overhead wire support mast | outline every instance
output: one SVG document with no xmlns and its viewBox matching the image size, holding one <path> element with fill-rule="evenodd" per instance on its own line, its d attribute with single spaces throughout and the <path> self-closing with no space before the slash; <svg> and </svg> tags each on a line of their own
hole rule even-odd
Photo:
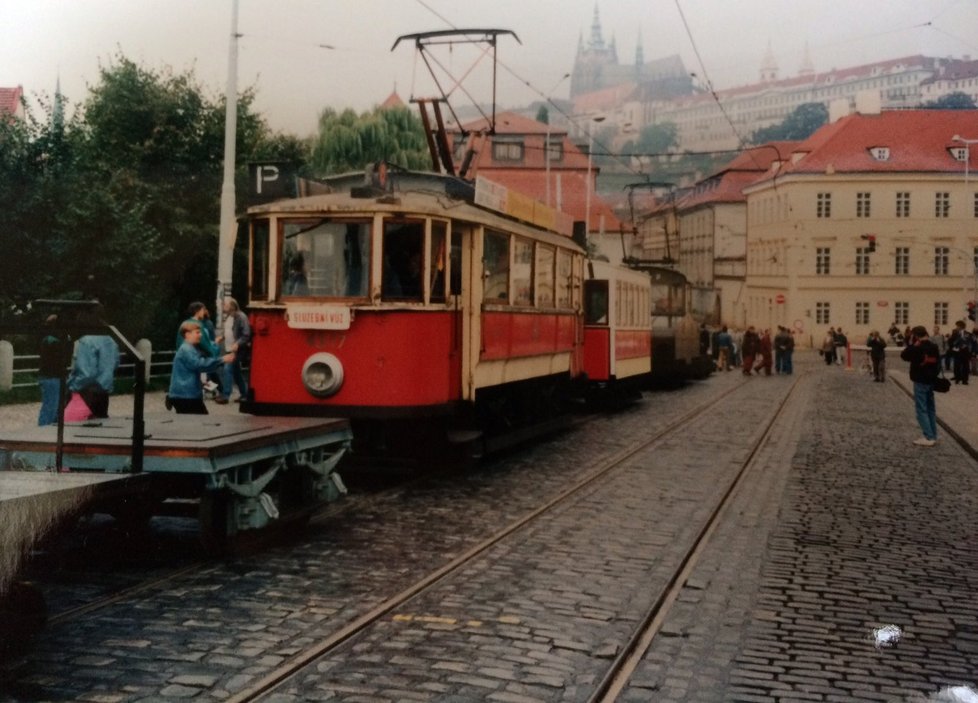
<svg viewBox="0 0 978 703">
<path fill-rule="evenodd" d="M 452 46 L 458 44 L 483 44 L 487 46 L 466 73 L 470 73 L 485 54 L 491 52 L 492 58 L 492 103 L 491 116 L 485 116 L 489 126 L 488 133 L 495 134 L 497 79 L 497 44 L 499 35 L 510 35 L 520 43 L 518 36 L 510 30 L 498 29 L 447 29 L 398 36 L 391 48 L 391 52 L 403 41 L 413 41 L 417 52 L 422 57 L 441 98 L 422 98 L 414 99 L 419 105 L 433 166 L 453 175 L 458 175 L 454 162 L 439 104 L 445 103 L 455 122 L 461 123 L 449 101 L 450 92 L 461 86 L 461 79 L 454 79 L 448 70 L 431 55 L 430 47 L 443 45 Z M 446 91 L 438 77 L 433 62 L 455 81 L 451 91 Z M 427 107 L 429 103 L 433 106 L 435 124 L 432 126 Z M 473 103 L 478 107 L 477 101 L 473 99 Z"/>
</svg>

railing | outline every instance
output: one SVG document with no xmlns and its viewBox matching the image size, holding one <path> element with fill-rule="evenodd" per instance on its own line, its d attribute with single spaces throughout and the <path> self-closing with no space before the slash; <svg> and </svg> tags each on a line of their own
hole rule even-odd
<svg viewBox="0 0 978 703">
<path fill-rule="evenodd" d="M 40 358 L 38 354 L 28 354 L 18 355 L 0 350 L 0 392 L 21 388 L 31 388 L 37 386 L 37 375 Z M 147 381 L 155 379 L 169 379 L 175 350 L 152 351 L 152 344 L 144 339 L 137 342 L 136 347 L 141 350 L 147 360 Z M 135 371 L 136 360 L 133 356 L 122 351 L 117 377 L 132 377 Z M 10 379 L 9 383 L 3 383 L 6 378 Z"/>
</svg>

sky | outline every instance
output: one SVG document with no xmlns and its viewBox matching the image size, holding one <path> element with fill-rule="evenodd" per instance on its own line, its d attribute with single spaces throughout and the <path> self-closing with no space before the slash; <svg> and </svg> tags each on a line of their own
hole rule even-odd
<svg viewBox="0 0 978 703">
<path fill-rule="evenodd" d="M 978 0 L 596 0 L 239 0 L 238 87 L 257 91 L 256 109 L 264 115 L 273 129 L 304 136 L 312 133 L 323 108 L 369 110 L 396 90 L 404 100 L 435 95 L 433 84 L 410 42 L 390 51 L 399 35 L 453 28 L 493 28 L 511 30 L 519 39 L 499 38 L 497 99 L 500 109 L 521 106 L 548 96 L 566 98 L 579 37 L 588 42 L 594 9 L 598 7 L 605 41 L 615 40 L 621 63 L 632 64 L 640 37 L 646 61 L 679 53 L 689 71 L 719 90 L 755 82 L 769 44 L 783 78 L 796 74 L 807 46 L 816 72 L 916 54 L 978 58 Z M 222 95 L 227 83 L 232 0 L 0 0 L 0 87 L 23 86 L 28 97 L 52 96 L 58 82 L 70 108 L 84 102 L 89 86 L 98 83 L 100 66 L 109 66 L 119 54 L 153 71 L 193 72 L 205 92 Z M 492 97 L 485 59 L 452 92 L 453 103 L 461 107 Z M 470 68 L 476 46 L 439 50 L 440 79 L 449 86 Z"/>
</svg>

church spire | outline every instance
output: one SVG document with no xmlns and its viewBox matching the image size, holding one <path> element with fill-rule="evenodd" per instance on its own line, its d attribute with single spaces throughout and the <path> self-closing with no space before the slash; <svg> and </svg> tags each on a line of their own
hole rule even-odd
<svg viewBox="0 0 978 703">
<path fill-rule="evenodd" d="M 604 49 L 604 42 L 602 34 L 599 12 L 598 5 L 595 4 L 591 29 L 591 35 L 590 48 L 595 49 Z"/>
</svg>

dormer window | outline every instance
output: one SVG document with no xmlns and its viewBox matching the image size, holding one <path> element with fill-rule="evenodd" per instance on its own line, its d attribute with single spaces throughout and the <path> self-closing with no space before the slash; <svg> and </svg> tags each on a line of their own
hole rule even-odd
<svg viewBox="0 0 978 703">
<path fill-rule="evenodd" d="M 492 144 L 492 156 L 494 161 L 522 162 L 524 153 L 524 144 L 522 139 L 502 138 L 497 137 Z"/>
<path fill-rule="evenodd" d="M 890 157 L 890 151 L 889 147 L 883 147 L 879 146 L 870 148 L 869 151 L 870 155 L 876 160 L 882 162 L 888 161 Z"/>
<path fill-rule="evenodd" d="M 968 147 L 951 147 L 949 151 L 952 157 L 956 160 L 962 162 L 966 161 L 968 157 Z"/>
</svg>

